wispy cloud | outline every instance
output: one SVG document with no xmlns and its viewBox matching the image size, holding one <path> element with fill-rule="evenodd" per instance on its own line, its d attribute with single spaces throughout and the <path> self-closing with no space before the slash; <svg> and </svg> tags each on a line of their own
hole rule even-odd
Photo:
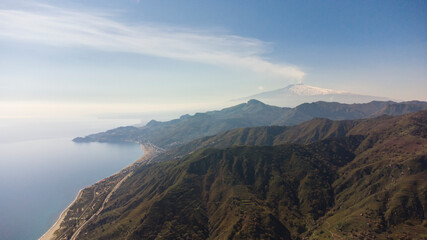
<svg viewBox="0 0 427 240">
<path fill-rule="evenodd" d="M 285 64 L 274 63 L 263 57 L 267 44 L 261 40 L 237 36 L 161 25 L 145 24 L 135 25 L 118 21 L 110 14 L 91 13 L 74 11 L 48 6 L 40 6 L 33 10 L 22 9 L 0 9 L 0 38 L 5 38 L 58 46 L 79 46 L 92 48 L 104 51 L 134 53 L 210 64 L 245 68 L 255 72 L 271 74 L 277 76 L 296 81 L 301 81 L 305 73 L 297 67 Z"/>
</svg>

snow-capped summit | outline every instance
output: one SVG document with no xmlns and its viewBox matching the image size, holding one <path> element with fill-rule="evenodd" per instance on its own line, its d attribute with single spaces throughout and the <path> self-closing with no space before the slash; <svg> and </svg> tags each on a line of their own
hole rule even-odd
<svg viewBox="0 0 427 240">
<path fill-rule="evenodd" d="M 290 85 L 285 88 L 294 93 L 301 96 L 309 96 L 318 95 L 337 94 L 346 94 L 344 93 L 351 94 L 348 92 L 341 91 L 329 89 L 317 87 L 312 86 L 303 84 L 292 84 L 294 85 Z"/>
<path fill-rule="evenodd" d="M 364 95 L 343 91 L 335 90 L 312 86 L 304 84 L 293 84 L 283 88 L 275 90 L 263 92 L 258 94 L 234 100 L 235 101 L 246 101 L 250 99 L 256 99 L 261 101 L 267 104 L 284 107 L 294 107 L 298 105 L 303 103 L 307 103 L 319 101 L 336 102 L 352 104 L 350 103 L 365 103 L 370 102 L 375 100 L 379 101 L 383 101 L 392 100 L 392 99 L 381 97 Z"/>
</svg>

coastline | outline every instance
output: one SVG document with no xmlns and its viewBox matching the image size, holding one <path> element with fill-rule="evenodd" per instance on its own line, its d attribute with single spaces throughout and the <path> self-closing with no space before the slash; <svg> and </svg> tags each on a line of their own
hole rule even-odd
<svg viewBox="0 0 427 240">
<path fill-rule="evenodd" d="M 123 181 L 132 174 L 131 170 L 133 166 L 146 163 L 149 163 L 152 158 L 164 150 L 150 143 L 139 143 L 144 154 L 134 162 L 120 170 L 116 173 L 101 180 L 89 186 L 88 187 L 92 186 L 109 178 L 128 170 L 130 170 L 130 173 L 126 174 L 116 187 L 119 187 L 122 181 Z M 79 191 L 75 199 L 68 205 L 66 209 L 62 211 L 62 212 L 57 220 L 49 230 L 41 236 L 38 240 L 53 240 L 55 236 L 54 237 L 54 233 L 59 229 L 62 222 L 64 221 L 67 214 L 72 205 L 82 196 L 83 191 L 86 187 Z"/>
<path fill-rule="evenodd" d="M 149 142 L 145 142 L 147 143 L 139 143 L 143 152 L 143 155 L 132 164 L 139 164 L 143 163 L 147 164 L 150 163 L 151 159 L 156 156 L 156 155 L 165 151 L 164 149 L 157 146 Z"/>
<path fill-rule="evenodd" d="M 77 195 L 73 201 L 67 206 L 67 208 L 62 211 L 58 219 L 57 220 L 48 231 L 41 236 L 38 240 L 48 240 L 53 239 L 55 231 L 59 229 L 60 227 L 60 225 L 65 218 L 70 208 L 81 196 L 84 189 L 84 188 L 80 190 L 79 191 Z"/>
</svg>

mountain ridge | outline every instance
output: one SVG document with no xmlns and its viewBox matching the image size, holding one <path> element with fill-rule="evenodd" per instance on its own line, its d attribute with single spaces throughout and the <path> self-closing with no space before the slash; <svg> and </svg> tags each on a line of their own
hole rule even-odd
<svg viewBox="0 0 427 240">
<path fill-rule="evenodd" d="M 323 88 L 302 84 L 292 84 L 282 88 L 263 92 L 250 96 L 232 100 L 232 102 L 241 101 L 246 101 L 250 99 L 257 99 L 269 104 L 284 107 L 294 107 L 303 103 L 308 103 L 320 101 L 337 102 L 350 104 L 353 103 L 365 103 L 373 101 L 397 101 L 394 99 L 384 97 L 372 96 L 337 90 Z"/>
<path fill-rule="evenodd" d="M 397 103 L 393 102 L 383 102 L 375 101 L 363 104 L 347 104 L 324 102 L 306 103 L 293 108 L 284 108 L 268 105 L 256 100 L 251 100 L 247 103 L 244 103 L 220 110 L 203 113 L 197 113 L 193 115 L 184 115 L 179 118 L 165 122 L 161 122 L 153 120 L 143 127 L 121 127 L 101 133 L 76 138 L 72 141 L 79 142 L 89 142 L 93 141 L 104 142 L 135 142 L 140 143 L 149 142 L 162 148 L 168 149 L 185 144 L 199 138 L 214 135 L 221 132 L 237 128 L 247 127 L 268 126 L 277 125 L 281 126 L 286 125 L 291 126 L 316 118 L 328 118 L 333 120 L 337 120 L 365 118 L 370 118 L 385 114 L 394 115 L 399 115 L 412 112 L 419 110 L 427 109 L 427 102 L 422 102 L 416 101 Z"/>
<path fill-rule="evenodd" d="M 266 239 L 413 239 L 426 237 L 427 189 L 427 110 L 400 116 L 381 116 L 371 119 L 334 121 L 323 119 L 315 119 L 293 127 L 263 127 L 231 130 L 225 133 L 195 141 L 205 142 L 211 138 L 216 139 L 214 144 L 195 149 L 190 146 L 181 156 L 170 154 L 164 160 L 138 166 L 113 194 L 103 210 L 82 229 L 78 239 Z M 75 203 L 66 219 L 73 219 L 79 216 L 79 209 L 91 202 L 98 203 L 103 193 L 91 201 L 91 193 L 109 181 L 90 187 L 84 191 L 80 200 Z M 67 236 L 82 220 L 66 220 L 57 235 Z M 216 141 L 227 138 L 228 143 L 221 145 Z M 300 140 L 295 140 L 293 136 L 300 136 Z M 251 130 L 257 136 L 251 137 Z M 239 146 L 242 142 L 250 145 Z M 90 207 L 82 219 L 90 212 Z M 257 139 L 265 139 L 257 143 Z"/>
</svg>

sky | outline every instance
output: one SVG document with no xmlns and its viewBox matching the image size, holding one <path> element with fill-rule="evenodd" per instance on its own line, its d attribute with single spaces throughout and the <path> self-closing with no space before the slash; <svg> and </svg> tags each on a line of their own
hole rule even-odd
<svg viewBox="0 0 427 240">
<path fill-rule="evenodd" d="M 314 86 L 403 100 L 427 100 L 427 1 L 266 1 L 244 0 L 239 1 L 161 0 L 76 0 L 72 1 L 44 0 L 0 0 L 0 119 L 31 118 L 63 118 L 73 116 L 114 116 L 140 114 L 184 113 L 225 107 L 230 100 L 284 87 L 290 84 L 302 83 Z"/>
</svg>

